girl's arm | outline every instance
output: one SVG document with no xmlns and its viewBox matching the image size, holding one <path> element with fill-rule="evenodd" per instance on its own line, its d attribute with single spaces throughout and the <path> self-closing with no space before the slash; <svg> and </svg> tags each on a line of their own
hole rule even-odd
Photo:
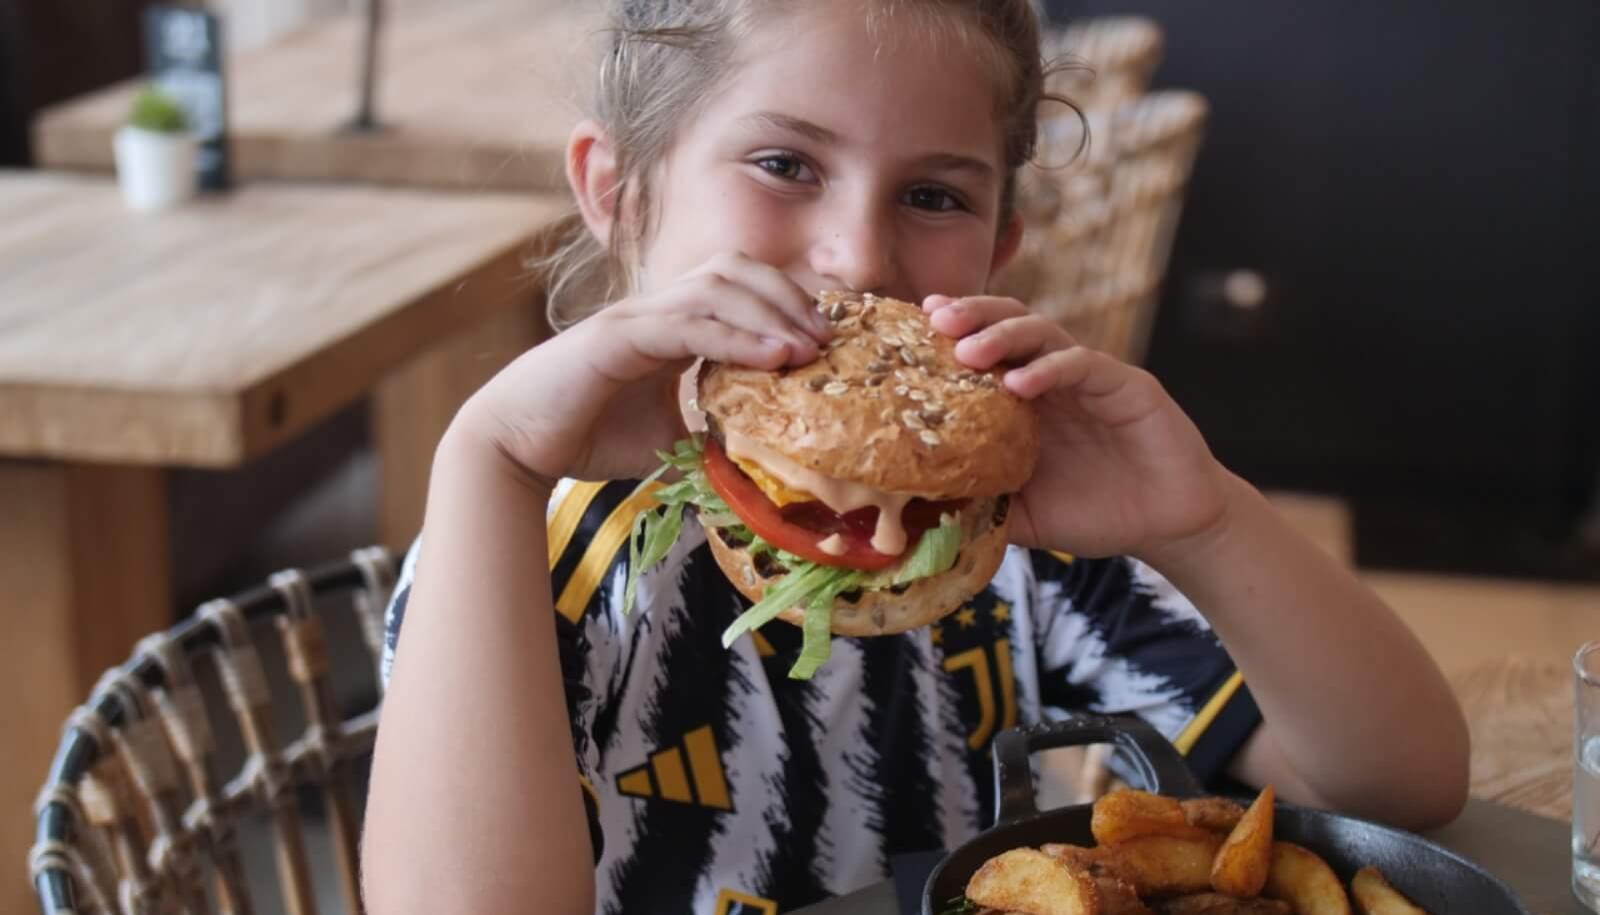
<svg viewBox="0 0 1600 915">
<path fill-rule="evenodd" d="M 1056 324 L 1007 299 L 930 297 L 924 304 L 936 329 L 959 339 L 955 354 L 976 369 L 1008 363 L 1006 387 L 1036 404 L 1041 416 L 1041 455 L 1036 473 L 1021 493 L 1012 531 L 1020 543 L 1089 556 L 1128 555 L 1143 559 L 1172 581 L 1214 625 L 1263 712 L 1265 723 L 1236 762 L 1240 775 L 1257 784 L 1272 782 L 1287 801 L 1334 807 L 1415 828 L 1452 819 L 1466 801 L 1467 733 L 1459 707 L 1434 662 L 1390 610 L 1349 572 L 1291 529 L 1258 492 L 1217 463 L 1195 426 L 1150 373 L 1079 345 Z"/>
<path fill-rule="evenodd" d="M 1274 784 L 1283 798 L 1421 829 L 1444 824 L 1458 815 L 1467 797 L 1469 748 L 1466 724 L 1449 686 L 1415 636 L 1374 593 L 1334 559 L 1292 529 L 1256 489 L 1229 474 L 1229 508 L 1214 528 L 1144 558 L 1190 599 L 1210 621 L 1243 674 L 1266 721 L 1235 761 L 1233 775 L 1253 785 Z"/>
<path fill-rule="evenodd" d="M 655 293 L 620 301 L 516 360 L 469 400 L 442 439 L 432 471 L 421 547 L 378 734 L 362 852 L 366 902 L 373 915 L 404 913 L 592 913 L 594 906 L 593 860 L 560 667 L 547 556 L 546 509 L 555 480 L 563 476 L 593 480 L 641 476 L 681 433 L 681 422 L 669 397 L 672 379 L 698 356 L 767 370 L 812 361 L 830 330 L 807 294 L 771 267 L 728 254 Z"/>
<path fill-rule="evenodd" d="M 427 505 L 425 533 L 377 738 L 363 853 L 366 904 L 370 912 L 591 913 L 594 909 L 593 863 L 560 673 L 546 553 L 545 511 L 550 488 L 507 458 L 466 422 L 450 428 L 437 452 Z"/>
</svg>

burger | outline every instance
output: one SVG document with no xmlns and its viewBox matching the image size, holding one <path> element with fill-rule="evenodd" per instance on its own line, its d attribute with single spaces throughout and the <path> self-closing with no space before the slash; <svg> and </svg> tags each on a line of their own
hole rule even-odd
<svg viewBox="0 0 1600 915">
<path fill-rule="evenodd" d="M 804 627 L 803 649 L 790 676 L 809 677 L 828 655 L 830 632 L 854 637 L 895 634 L 936 622 L 985 587 L 1004 558 L 1011 497 L 1032 475 L 1039 448 L 1038 421 L 1032 407 L 1002 387 L 998 371 L 975 372 L 954 358 L 954 341 L 933 330 L 920 307 L 894 299 L 834 292 L 818 296 L 817 308 L 833 323 L 834 335 L 817 360 L 801 368 L 770 371 L 706 362 L 697 371 L 695 407 L 705 415 L 706 432 L 677 444 L 651 482 L 660 510 L 642 514 L 633 533 L 625 606 L 632 603 L 634 574 L 659 562 L 679 536 L 684 509 L 695 509 L 715 560 L 731 583 L 754 604 L 723 633 L 724 645 L 776 618 Z M 663 487 L 654 480 L 671 469 L 681 478 Z"/>
</svg>

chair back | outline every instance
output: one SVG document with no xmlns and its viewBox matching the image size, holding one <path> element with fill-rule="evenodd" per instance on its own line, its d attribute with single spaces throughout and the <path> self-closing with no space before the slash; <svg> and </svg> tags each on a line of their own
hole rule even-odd
<svg viewBox="0 0 1600 915">
<path fill-rule="evenodd" d="M 1081 343 L 1134 363 L 1143 361 L 1189 178 L 1202 138 L 1208 107 L 1202 96 L 1190 91 L 1159 90 L 1111 111 L 1086 111 L 1081 119 L 1073 113 L 1051 117 L 1042 122 L 1039 161 L 1019 175 L 1019 206 L 1026 225 L 1022 247 L 1012 263 L 993 277 L 991 291 L 1019 299 L 1058 322 Z"/>
<path fill-rule="evenodd" d="M 139 914 L 278 911 L 306 915 L 319 912 L 315 888 L 329 869 L 336 872 L 343 911 L 360 913 L 357 858 L 360 785 L 376 731 L 384 614 L 395 580 L 396 564 L 387 550 L 372 548 L 355 552 L 347 562 L 310 572 L 291 570 L 274 574 L 265 587 L 234 598 L 211 601 L 173 629 L 143 639 L 129 661 L 105 673 L 87 702 L 71 714 L 37 807 L 37 838 L 29 868 L 43 913 Z M 251 874 L 242 846 L 247 834 L 269 836 L 271 874 Z M 340 635 L 370 664 L 330 665 L 330 638 Z M 317 806 L 323 812 L 313 822 L 303 812 Z"/>
</svg>

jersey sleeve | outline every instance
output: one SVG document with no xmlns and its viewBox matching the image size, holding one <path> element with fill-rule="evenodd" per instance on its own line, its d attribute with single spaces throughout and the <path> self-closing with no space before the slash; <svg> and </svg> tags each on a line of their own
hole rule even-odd
<svg viewBox="0 0 1600 915">
<path fill-rule="evenodd" d="M 633 481 L 591 483 L 563 480 L 552 495 L 547 512 L 548 555 L 538 558 L 550 565 L 559 661 L 583 800 L 588 817 L 594 860 L 599 862 L 604 845 L 598 795 L 594 787 L 600 762 L 597 732 L 606 726 L 605 710 L 620 685 L 623 645 L 620 600 L 627 551 L 627 539 L 637 514 L 650 503 Z M 380 670 L 387 686 L 407 610 L 421 539 L 409 550 L 385 616 L 385 644 Z"/>
<path fill-rule="evenodd" d="M 1203 785 L 1224 784 L 1226 768 L 1261 722 L 1261 715 L 1243 679 L 1209 624 L 1186 598 L 1150 567 L 1129 558 L 1077 559 L 1063 554 L 1033 553 L 1037 623 L 1036 646 L 1041 705 L 1058 713 L 1084 711 L 1105 714 L 1135 714 L 1148 721 L 1174 744 Z"/>
</svg>

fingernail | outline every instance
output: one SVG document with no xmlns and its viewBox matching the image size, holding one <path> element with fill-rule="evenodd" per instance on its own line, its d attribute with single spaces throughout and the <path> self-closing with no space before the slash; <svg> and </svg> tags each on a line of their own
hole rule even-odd
<svg viewBox="0 0 1600 915">
<path fill-rule="evenodd" d="M 789 341 L 769 336 L 762 336 L 760 341 L 763 348 L 774 351 L 788 352 L 790 345 Z"/>
</svg>

